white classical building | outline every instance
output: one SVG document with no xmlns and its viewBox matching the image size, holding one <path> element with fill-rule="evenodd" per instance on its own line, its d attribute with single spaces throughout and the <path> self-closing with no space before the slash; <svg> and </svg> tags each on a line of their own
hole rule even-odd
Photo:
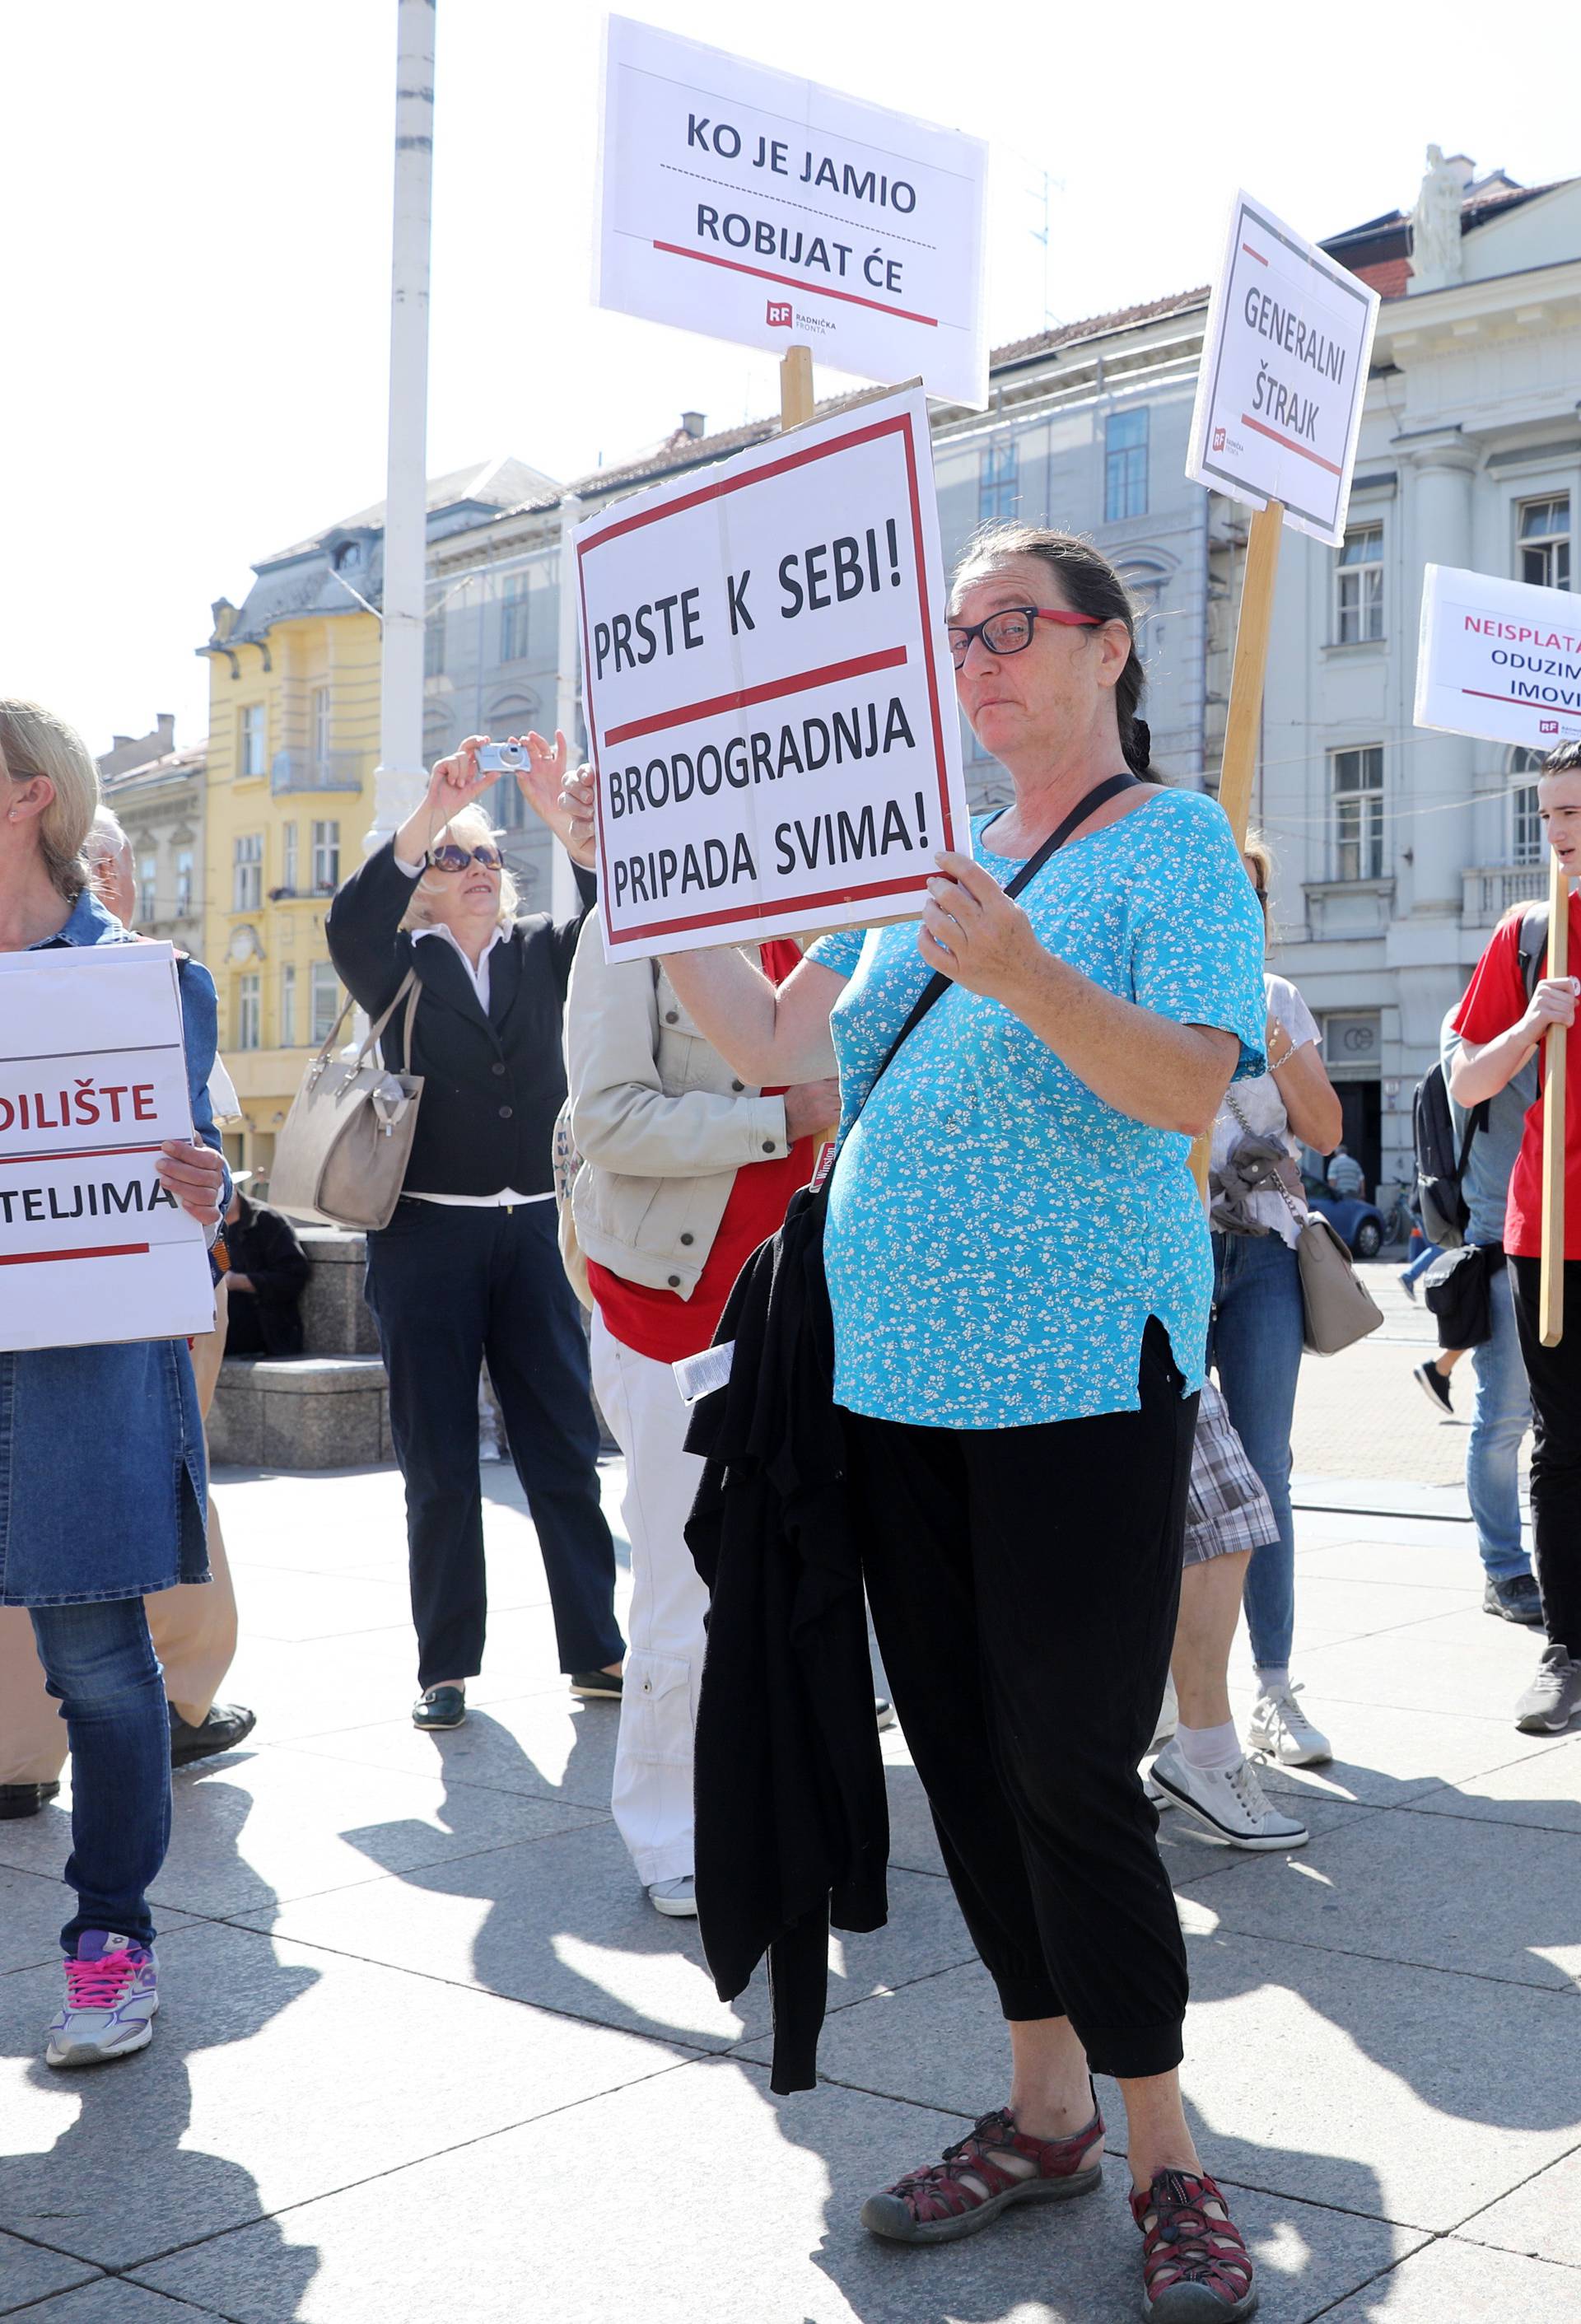
<svg viewBox="0 0 1581 2324">
<path fill-rule="evenodd" d="M 1541 892 L 1545 873 L 1528 757 L 1498 745 L 1416 730 L 1412 712 L 1423 566 L 1432 562 L 1564 587 L 1574 586 L 1573 540 L 1581 485 L 1581 178 L 1530 189 L 1429 151 L 1429 170 L 1412 215 L 1393 214 L 1329 240 L 1325 247 L 1383 292 L 1345 547 L 1337 553 L 1288 530 L 1283 534 L 1255 810 L 1280 858 L 1274 890 L 1279 968 L 1296 982 L 1325 1026 L 1329 1063 L 1346 1097 L 1347 1141 L 1372 1182 L 1408 1178 L 1412 1088 L 1437 1054 L 1439 1027 L 1504 908 Z"/>
<path fill-rule="evenodd" d="M 1539 892 L 1544 874 L 1530 773 L 1494 746 L 1415 732 L 1411 718 L 1422 566 L 1431 560 L 1569 587 L 1581 489 L 1581 178 L 1531 189 L 1434 150 L 1417 204 L 1333 236 L 1324 246 L 1383 294 L 1347 537 L 1338 553 L 1288 530 L 1283 537 L 1255 813 L 1277 850 L 1275 959 L 1324 1020 L 1329 1065 L 1345 1099 L 1347 1142 L 1374 1185 L 1407 1180 L 1411 1091 L 1437 1052 L 1439 1026 L 1504 906 Z M 1200 287 L 1052 329 L 994 351 L 988 411 L 933 407 L 935 476 L 946 558 L 983 521 L 1007 517 L 1086 532 L 1115 560 L 1140 604 L 1155 764 L 1172 782 L 1217 787 L 1248 512 L 1182 474 L 1209 293 Z M 487 515 L 431 545 L 426 750 L 431 759 L 469 729 L 548 725 L 555 710 L 561 512 L 567 488 L 585 512 L 660 480 L 701 468 L 775 432 L 771 418 L 711 436 L 691 412 L 674 434 L 639 457 Z M 547 899 L 547 845 L 504 783 L 497 805 L 529 899 Z M 979 805 L 1005 796 L 1004 772 L 965 735 L 969 786 Z"/>
</svg>

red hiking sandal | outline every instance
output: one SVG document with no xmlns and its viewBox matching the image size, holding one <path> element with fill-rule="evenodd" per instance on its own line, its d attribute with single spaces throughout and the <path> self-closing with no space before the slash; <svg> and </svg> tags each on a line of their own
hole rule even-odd
<svg viewBox="0 0 1581 2324">
<path fill-rule="evenodd" d="M 892 2187 L 868 2199 L 860 2214 L 862 2225 L 878 2236 L 907 2243 L 942 2243 L 978 2233 L 1005 2209 L 1016 2203 L 1064 2200 L 1088 2193 L 1099 2184 L 1104 2124 L 1096 2109 L 1091 2122 L 1071 2138 L 1043 2142 L 1020 2133 L 1008 2107 L 984 2115 L 967 2136 L 945 2151 L 942 2163 L 906 2175 Z M 1027 2167 L 1018 2171 L 1007 2165 L 1012 2158 Z"/>
<path fill-rule="evenodd" d="M 1214 2180 L 1173 2168 L 1157 2172 L 1148 2189 L 1133 2189 L 1129 2199 L 1133 2215 L 1144 2237 L 1143 2315 L 1153 2324 L 1234 2324 L 1252 2316 L 1258 2303 L 1251 2260 Z"/>
</svg>

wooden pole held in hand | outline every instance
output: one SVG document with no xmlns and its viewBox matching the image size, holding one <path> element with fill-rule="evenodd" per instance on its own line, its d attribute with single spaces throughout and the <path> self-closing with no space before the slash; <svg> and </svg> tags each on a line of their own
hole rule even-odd
<svg viewBox="0 0 1581 2324">
<path fill-rule="evenodd" d="M 1219 802 L 1229 819 L 1237 851 L 1245 845 L 1258 754 L 1266 665 L 1283 516 L 1283 504 L 1271 500 L 1251 518 L 1237 625 L 1218 794 Z M 1190 1152 L 1190 1167 L 1206 1202 L 1211 1135 L 1197 1139 Z"/>
<path fill-rule="evenodd" d="M 1543 1347 L 1558 1346 L 1563 1334 L 1565 1297 L 1567 1065 L 1568 1028 L 1554 1024 L 1546 1037 L 1543 1105 L 1542 1222 L 1540 1296 L 1540 1336 Z M 1563 978 L 1568 974 L 1569 881 L 1558 854 L 1550 855 L 1547 978 Z"/>
<path fill-rule="evenodd" d="M 813 419 L 814 409 L 812 355 L 809 346 L 798 345 L 787 348 L 780 365 L 781 427 L 783 433 Z"/>
</svg>

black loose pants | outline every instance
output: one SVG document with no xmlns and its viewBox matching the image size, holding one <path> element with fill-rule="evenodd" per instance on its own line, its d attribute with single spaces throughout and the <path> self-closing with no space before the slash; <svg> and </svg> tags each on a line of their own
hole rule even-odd
<svg viewBox="0 0 1581 2324">
<path fill-rule="evenodd" d="M 1530 1480 L 1536 1572 L 1549 1640 L 1564 1646 L 1572 1658 L 1581 1658 L 1581 1259 L 1564 1263 L 1564 1332 L 1557 1347 L 1543 1348 L 1540 1334 L 1540 1259 L 1534 1258 L 1510 1258 L 1519 1339 L 1530 1387 L 1535 1429 Z"/>
<path fill-rule="evenodd" d="M 982 1432 L 917 1426 L 847 1415 L 850 1477 L 863 1529 L 865 1572 L 874 1625 L 900 1720 L 928 1798 L 955 1895 L 1009 2020 L 1069 2016 L 1094 2070 L 1132 2079 L 1162 2073 L 1180 2063 L 1188 1973 L 1174 1899 L 1156 1849 L 1157 1821 L 1137 1774 L 1163 1697 L 1173 1641 L 1197 1397 L 1185 1397 L 1163 1327 L 1150 1320 L 1139 1362 L 1140 1411 Z"/>
<path fill-rule="evenodd" d="M 508 1208 L 440 1205 L 403 1197 L 388 1228 L 368 1234 L 367 1290 L 390 1381 L 391 1437 L 406 1488 L 411 1603 L 418 1643 L 418 1685 L 473 1676 L 481 1669 L 487 1613 L 479 1451 L 478 1379 L 485 1353 L 545 1564 L 563 1671 L 589 1671 L 617 1663 L 625 1652 L 613 1611 L 615 1562 L 611 1538 L 601 1508 L 586 1343 L 557 1249 L 556 1209 L 552 1201 Z"/>
</svg>

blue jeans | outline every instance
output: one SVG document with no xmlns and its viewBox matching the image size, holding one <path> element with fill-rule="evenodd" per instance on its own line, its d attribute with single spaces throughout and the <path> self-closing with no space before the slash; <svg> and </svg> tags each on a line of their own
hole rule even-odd
<svg viewBox="0 0 1581 2324">
<path fill-rule="evenodd" d="M 1425 1242 L 1422 1250 L 1401 1272 L 1401 1279 L 1405 1283 L 1413 1285 L 1442 1254 L 1439 1247 L 1429 1242 Z"/>
<path fill-rule="evenodd" d="M 1232 1423 L 1269 1497 L 1278 1537 L 1254 1551 L 1247 1570 L 1243 1599 L 1255 1665 L 1261 1669 L 1288 1666 L 1291 1651 L 1294 1602 L 1294 1536 L 1290 1495 L 1291 1432 L 1303 1343 L 1304 1318 L 1296 1252 L 1277 1235 L 1255 1236 L 1213 1235 L 1215 1284 L 1209 1345 L 1209 1366 L 1216 1370 Z"/>
<path fill-rule="evenodd" d="M 60 1932 L 63 1949 L 74 1956 L 80 1933 L 97 1928 L 152 1945 L 155 1933 L 145 1897 L 164 1860 L 171 1825 L 170 1738 L 162 1674 L 152 1643 L 142 1600 L 135 1598 L 29 1609 L 49 1692 L 61 1702 L 68 1725 L 72 1762 L 72 1850 L 63 1877 L 78 1894 L 78 1912 Z"/>
<path fill-rule="evenodd" d="M 1530 1572 L 1530 1558 L 1522 1546 L 1518 1472 L 1520 1444 L 1533 1423 L 1529 1387 L 1519 1342 L 1512 1295 L 1512 1271 L 1507 1264 L 1499 1269 L 1489 1286 L 1493 1336 L 1471 1351 L 1475 1386 L 1465 1479 L 1482 1560 L 1490 1577 L 1504 1579 Z"/>
</svg>

